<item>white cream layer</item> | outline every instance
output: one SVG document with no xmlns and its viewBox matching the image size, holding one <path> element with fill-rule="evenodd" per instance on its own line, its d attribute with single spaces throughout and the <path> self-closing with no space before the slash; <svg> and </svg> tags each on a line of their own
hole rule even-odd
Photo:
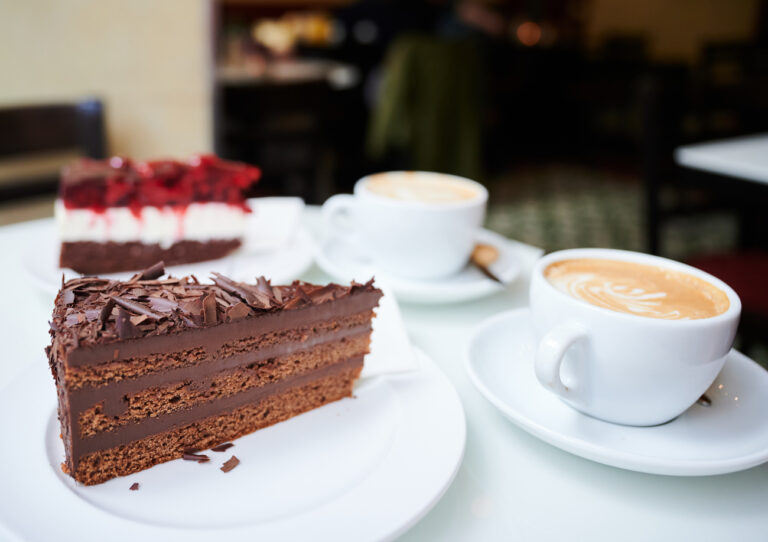
<svg viewBox="0 0 768 542">
<path fill-rule="evenodd" d="M 127 208 L 121 207 L 108 208 L 105 212 L 98 213 L 88 209 L 67 209 L 61 199 L 55 202 L 55 216 L 61 242 L 140 242 L 146 244 L 160 244 L 164 249 L 181 240 L 204 241 L 242 238 L 246 227 L 247 214 L 240 207 L 222 203 L 192 203 L 182 211 L 169 207 L 144 207 L 138 217 Z"/>
</svg>

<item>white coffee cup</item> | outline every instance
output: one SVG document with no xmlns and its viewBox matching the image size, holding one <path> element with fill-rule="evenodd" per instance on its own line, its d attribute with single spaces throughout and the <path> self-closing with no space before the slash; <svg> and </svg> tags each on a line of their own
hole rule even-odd
<svg viewBox="0 0 768 542">
<path fill-rule="evenodd" d="M 708 389 L 722 368 L 733 342 L 740 317 L 741 303 L 736 293 L 722 281 L 698 269 L 667 259 L 639 253 L 607 249 L 575 249 L 555 252 L 540 259 L 533 270 L 530 289 L 530 304 L 537 341 L 535 372 L 541 384 L 577 410 L 606 421 L 629 425 L 646 426 L 664 423 L 683 413 Z M 711 317 L 687 320 L 668 320 L 635 315 L 604 308 L 576 298 L 557 288 L 545 277 L 545 270 L 555 261 L 591 258 L 631 262 L 660 267 L 692 275 L 709 283 L 727 295 L 729 304 L 725 312 Z"/>
<path fill-rule="evenodd" d="M 355 185 L 353 195 L 334 195 L 324 203 L 322 211 L 325 224 L 333 236 L 341 238 L 354 246 L 359 255 L 370 260 L 376 268 L 399 277 L 418 279 L 436 279 L 452 275 L 462 269 L 467 263 L 475 243 L 476 235 L 484 220 L 488 193 L 482 185 L 469 179 L 441 173 L 400 171 L 374 174 L 362 178 Z M 390 184 L 394 187 L 384 195 L 380 187 Z M 452 197 L 452 190 L 456 190 L 456 197 Z"/>
</svg>

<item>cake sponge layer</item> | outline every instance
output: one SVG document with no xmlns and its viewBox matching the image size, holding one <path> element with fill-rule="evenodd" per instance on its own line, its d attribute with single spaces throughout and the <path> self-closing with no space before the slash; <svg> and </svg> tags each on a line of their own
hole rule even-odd
<svg viewBox="0 0 768 542">
<path fill-rule="evenodd" d="M 60 267 L 69 268 L 83 274 L 97 274 L 136 270 L 148 267 L 159 261 L 164 261 L 166 265 L 174 265 L 220 259 L 241 246 L 241 239 L 216 239 L 218 240 L 200 241 L 181 240 L 165 247 L 159 244 L 146 244 L 139 242 L 94 242 L 90 241 L 74 242 L 61 242 Z"/>
</svg>

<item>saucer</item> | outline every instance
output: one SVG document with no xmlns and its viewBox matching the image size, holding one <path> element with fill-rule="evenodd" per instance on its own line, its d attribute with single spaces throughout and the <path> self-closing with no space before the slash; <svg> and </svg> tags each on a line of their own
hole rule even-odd
<svg viewBox="0 0 768 542">
<path fill-rule="evenodd" d="M 768 372 L 746 356 L 732 349 L 728 356 L 724 368 L 706 393 L 711 400 L 711 407 L 695 404 L 679 417 L 665 424 L 652 427 L 623 426 L 602 421 L 580 413 L 568 406 L 541 386 L 534 375 L 533 359 L 535 344 L 529 308 L 502 313 L 483 322 L 475 331 L 468 347 L 466 367 L 471 379 L 480 392 L 511 421 L 533 435 L 561 449 L 590 460 L 620 468 L 654 474 L 686 476 L 714 475 L 744 470 L 768 461 Z"/>
<path fill-rule="evenodd" d="M 428 304 L 450 303 L 475 299 L 500 291 L 513 282 L 543 254 L 542 250 L 507 238 L 489 230 L 483 229 L 478 232 L 477 242 L 491 245 L 499 249 L 499 259 L 493 264 L 492 271 L 503 280 L 504 284 L 491 280 L 471 264 L 452 276 L 434 280 L 412 279 L 392 275 L 378 270 L 375 265 L 358 254 L 354 246 L 337 237 L 331 237 L 323 243 L 316 257 L 316 262 L 321 269 L 338 280 L 348 281 L 355 280 L 360 281 L 375 276 L 378 283 L 387 285 L 394 293 L 399 301 Z"/>
<path fill-rule="evenodd" d="M 166 267 L 167 273 L 176 276 L 196 275 L 200 280 L 207 280 L 212 270 L 242 281 L 253 281 L 256 276 L 262 275 L 271 279 L 275 285 L 292 281 L 308 269 L 313 262 L 316 245 L 312 236 L 299 222 L 304 208 L 304 202 L 298 198 L 256 198 L 247 200 L 254 212 L 249 217 L 242 247 L 221 259 Z M 44 219 L 30 223 L 29 244 L 37 249 L 24 252 L 22 262 L 28 275 L 40 289 L 54 295 L 60 288 L 63 274 L 65 280 L 81 276 L 75 270 L 60 268 L 58 264 L 60 248 L 54 219 Z M 135 271 L 99 275 L 116 280 L 126 280 L 134 275 Z"/>
</svg>

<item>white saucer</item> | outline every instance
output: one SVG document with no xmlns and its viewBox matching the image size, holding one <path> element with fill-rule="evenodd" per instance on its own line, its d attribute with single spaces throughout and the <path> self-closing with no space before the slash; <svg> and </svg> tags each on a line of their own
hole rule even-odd
<svg viewBox="0 0 768 542">
<path fill-rule="evenodd" d="M 433 280 L 410 279 L 391 275 L 380 271 L 370 262 L 363 259 L 350 244 L 336 237 L 331 237 L 322 244 L 316 258 L 317 265 L 329 275 L 344 281 L 361 280 L 367 277 L 375 276 L 378 283 L 386 285 L 394 292 L 399 301 L 427 304 L 437 304 L 458 302 L 482 297 L 503 290 L 504 286 L 488 278 L 474 266 L 469 265 L 457 274 L 443 279 Z M 492 231 L 483 229 L 478 232 L 477 241 L 493 245 L 499 249 L 500 257 L 493 267 L 494 272 L 507 284 L 512 283 L 526 267 L 541 256 L 543 251 L 509 239 Z"/>
<path fill-rule="evenodd" d="M 643 428 L 617 425 L 601 421 L 575 411 L 543 388 L 535 378 L 533 366 L 534 340 L 529 309 L 518 309 L 492 317 L 477 328 L 469 344 L 466 366 L 472 381 L 484 396 L 516 425 L 550 444 L 587 459 L 625 469 L 656 474 L 688 476 L 713 475 L 743 470 L 768 461 L 768 372 L 738 351 L 732 350 L 721 373 L 707 392 L 712 404 L 709 408 L 696 404 L 678 418 L 664 425 Z"/>
<path fill-rule="evenodd" d="M 456 474 L 463 456 L 466 428 L 462 406 L 456 391 L 434 362 L 406 342 L 392 339 L 405 334 L 397 313 L 383 302 L 374 323 L 372 354 L 365 363 L 377 364 L 376 355 L 416 357 L 410 371 L 360 379 L 353 398 L 338 401 L 234 441 L 235 445 L 224 453 L 205 452 L 212 460 L 204 465 L 178 460 L 95 486 L 81 486 L 60 471 L 63 451 L 56 414 L 56 393 L 49 369 L 43 357 L 0 392 L 0 479 L 5 490 L 0 492 L 0 539 L 15 535 L 27 541 L 51 541 L 64 534 L 86 541 L 177 540 L 187 542 L 279 540 L 332 540 L 369 541 L 395 538 L 415 523 L 441 498 Z M 218 467 L 234 454 L 242 461 L 233 471 L 223 474 Z M 139 491 L 128 491 L 133 482 L 140 483 Z"/>
<path fill-rule="evenodd" d="M 168 267 L 165 271 L 175 276 L 195 275 L 201 280 L 207 280 L 213 270 L 243 281 L 253 281 L 256 276 L 262 275 L 271 279 L 275 285 L 290 282 L 306 271 L 312 264 L 316 250 L 316 244 L 310 233 L 300 225 L 300 218 L 304 205 L 299 198 L 262 198 L 249 200 L 254 212 L 249 218 L 247 231 L 242 247 L 224 258 L 202 262 Z M 30 278 L 44 291 L 55 294 L 60 288 L 63 274 L 66 280 L 80 276 L 76 271 L 59 268 L 59 244 L 53 219 L 38 220 L 29 231 L 30 245 L 36 249 L 23 252 L 22 262 Z M 101 275 L 108 278 L 127 281 L 135 271 Z"/>
</svg>

